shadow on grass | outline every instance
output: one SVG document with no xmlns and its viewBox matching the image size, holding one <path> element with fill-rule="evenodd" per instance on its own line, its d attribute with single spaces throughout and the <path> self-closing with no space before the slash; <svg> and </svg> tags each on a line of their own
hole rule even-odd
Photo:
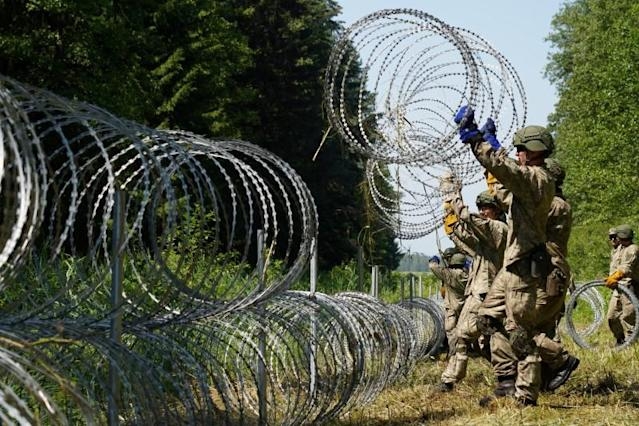
<svg viewBox="0 0 639 426">
<path fill-rule="evenodd" d="M 368 418 L 364 419 L 351 420 L 347 418 L 342 419 L 329 423 L 330 425 L 339 426 L 395 426 L 416 425 L 420 425 L 426 422 L 434 422 L 446 420 L 459 414 L 459 410 L 449 409 L 445 409 L 441 410 L 430 410 L 422 412 L 421 415 L 407 416 L 394 416 L 393 420 Z"/>
<path fill-rule="evenodd" d="M 584 392 L 590 395 L 602 395 L 614 393 L 621 393 L 620 397 L 625 402 L 639 407 L 639 381 L 634 380 L 624 383 L 618 381 L 611 372 L 607 372 L 606 375 L 601 378 L 594 383 L 586 385 Z"/>
</svg>

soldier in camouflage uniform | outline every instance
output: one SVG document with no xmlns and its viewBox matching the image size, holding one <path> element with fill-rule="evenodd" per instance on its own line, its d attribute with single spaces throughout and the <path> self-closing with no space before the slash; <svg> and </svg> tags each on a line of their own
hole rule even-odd
<svg viewBox="0 0 639 426">
<path fill-rule="evenodd" d="M 539 348 L 544 373 L 543 389 L 553 391 L 565 383 L 579 364 L 579 359 L 569 354 L 557 336 L 557 327 L 565 308 L 564 301 L 571 282 L 571 275 L 570 268 L 566 260 L 568 252 L 568 242 L 572 225 L 572 211 L 570 206 L 563 195 L 562 186 L 565 176 L 565 171 L 559 162 L 553 158 L 547 158 L 544 165 L 555 181 L 555 193 L 548 216 L 546 248 L 551 257 L 551 267 L 546 282 L 545 288 L 538 289 L 536 311 L 538 316 L 549 319 L 540 325 L 540 329 L 534 340 Z"/>
<path fill-rule="evenodd" d="M 550 267 L 550 258 L 546 250 L 546 230 L 548 215 L 555 191 L 553 178 L 543 166 L 545 159 L 553 152 L 554 142 L 549 132 L 541 126 L 528 126 L 517 131 L 514 138 L 518 161 L 508 157 L 507 153 L 496 140 L 494 123 L 490 119 L 482 128 L 478 129 L 471 109 L 464 107 L 456 114 L 455 121 L 460 125 L 460 139 L 468 144 L 476 158 L 509 192 L 508 207 L 508 234 L 503 266 L 495 278 L 495 284 L 500 283 L 505 290 L 506 330 L 512 347 L 518 358 L 514 396 L 521 405 L 536 405 L 541 379 L 541 361 L 538 348 L 533 339 L 549 318 L 537 316 L 537 289 L 544 288 Z"/>
<path fill-rule="evenodd" d="M 622 285 L 636 295 L 639 290 L 639 246 L 633 243 L 634 231 L 628 224 L 616 226 L 616 238 L 619 244 L 613 253 L 610 274 L 605 280 L 605 285 L 615 291 L 610 299 L 607 317 L 609 326 L 616 340 L 618 345 L 623 344 L 626 339 L 631 336 L 634 330 L 636 318 L 634 306 L 628 297 L 616 290 L 617 286 Z"/>
<path fill-rule="evenodd" d="M 448 266 L 442 265 L 437 257 L 432 257 L 429 261 L 429 266 L 431 271 L 437 278 L 441 280 L 444 291 L 444 324 L 449 350 L 449 356 L 452 355 L 456 345 L 456 339 L 455 328 L 464 303 L 464 295 L 469 273 L 465 270 L 466 256 L 459 252 L 452 255 L 448 264 Z"/>
<path fill-rule="evenodd" d="M 450 237 L 458 240 L 472 249 L 474 254 L 465 294 L 465 300 L 456 329 L 457 339 L 455 353 L 450 357 L 446 368 L 441 377 L 440 390 L 445 392 L 453 389 L 455 383 L 463 379 L 466 374 L 468 358 L 468 350 L 471 344 L 476 343 L 481 334 L 477 326 L 477 318 L 478 310 L 488 291 L 497 272 L 502 266 L 504 249 L 506 244 L 507 227 L 505 223 L 499 220 L 501 211 L 493 195 L 486 190 L 478 195 L 476 202 L 480 214 L 469 213 L 467 206 L 463 205 L 460 193 L 451 203 L 456 219 Z"/>
</svg>

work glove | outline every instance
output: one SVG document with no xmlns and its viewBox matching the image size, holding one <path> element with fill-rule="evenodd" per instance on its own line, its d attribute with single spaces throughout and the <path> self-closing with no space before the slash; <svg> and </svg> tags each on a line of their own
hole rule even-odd
<svg viewBox="0 0 639 426">
<path fill-rule="evenodd" d="M 447 236 L 453 233 L 453 229 L 454 225 L 458 222 L 458 218 L 454 213 L 450 213 L 444 217 L 444 230 Z"/>
<path fill-rule="evenodd" d="M 441 262 L 440 258 L 437 256 L 433 256 L 429 258 L 429 263 L 433 263 L 440 264 Z"/>
<path fill-rule="evenodd" d="M 623 278 L 624 276 L 623 272 L 617 270 L 605 279 L 605 285 L 606 287 L 611 289 L 615 289 L 618 285 L 619 280 Z"/>
<path fill-rule="evenodd" d="M 495 176 L 490 173 L 490 172 L 486 171 L 485 176 L 487 186 L 488 190 L 491 194 L 491 195 L 495 195 L 496 191 L 496 187 L 499 183 Z"/>
<path fill-rule="evenodd" d="M 475 122 L 473 109 L 467 105 L 463 105 L 457 112 L 454 117 L 455 123 L 459 125 L 459 129 L 460 139 L 463 143 L 467 143 L 481 135 Z"/>
<path fill-rule="evenodd" d="M 494 122 L 492 118 L 488 118 L 485 124 L 481 127 L 480 132 L 482 133 L 484 141 L 488 142 L 495 151 L 502 147 L 496 136 L 496 127 Z"/>
<path fill-rule="evenodd" d="M 467 258 L 464 263 L 464 267 L 466 270 L 470 270 L 472 266 L 472 259 L 468 258 Z"/>
<path fill-rule="evenodd" d="M 443 299 L 445 296 L 446 291 L 444 286 L 441 286 L 440 289 L 440 294 Z"/>
</svg>

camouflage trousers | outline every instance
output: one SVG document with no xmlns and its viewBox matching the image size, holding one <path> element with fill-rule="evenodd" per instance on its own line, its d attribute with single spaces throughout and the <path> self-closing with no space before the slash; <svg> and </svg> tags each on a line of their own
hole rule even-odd
<svg viewBox="0 0 639 426">
<path fill-rule="evenodd" d="M 542 360 L 554 369 L 563 365 L 568 360 L 568 354 L 561 343 L 553 339 L 557 322 L 564 305 L 564 294 L 549 297 L 545 290 L 545 279 L 531 277 L 525 262 L 518 262 L 508 268 L 500 270 L 482 306 L 479 310 L 479 315 L 488 315 L 497 318 L 505 318 L 503 331 L 499 330 L 491 336 L 491 362 L 496 375 L 500 377 L 516 375 L 515 387 L 516 387 L 515 397 L 533 400 L 537 399 L 541 382 L 541 364 Z"/>
<path fill-rule="evenodd" d="M 456 342 L 454 351 L 449 358 L 446 368 L 442 374 L 441 379 L 442 383 L 455 383 L 462 380 L 466 376 L 466 372 L 468 360 L 468 346 L 478 339 L 480 335 L 477 324 L 478 311 L 483 301 L 477 296 L 472 294 L 467 297 L 461 310 L 455 331 L 455 338 Z"/>
<path fill-rule="evenodd" d="M 635 324 L 635 310 L 631 300 L 625 295 L 615 290 L 610 300 L 607 315 L 607 319 L 609 327 L 617 341 L 621 342 L 633 333 Z M 634 292 L 633 286 L 626 286 L 626 288 Z"/>
<path fill-rule="evenodd" d="M 463 307 L 465 298 L 464 298 L 463 294 L 459 294 L 446 287 L 446 293 L 444 303 L 444 326 L 448 344 L 448 356 L 450 357 L 454 353 L 457 340 L 456 333 L 456 329 L 459 317 Z"/>
</svg>

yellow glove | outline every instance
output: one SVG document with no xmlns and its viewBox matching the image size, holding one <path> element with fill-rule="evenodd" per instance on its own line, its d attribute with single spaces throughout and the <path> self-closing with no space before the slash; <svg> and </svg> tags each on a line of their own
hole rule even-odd
<svg viewBox="0 0 639 426">
<path fill-rule="evenodd" d="M 488 190 L 492 195 L 494 195 L 496 191 L 496 187 L 499 183 L 499 182 L 490 172 L 486 171 L 486 173 L 485 173 Z"/>
<path fill-rule="evenodd" d="M 447 235 L 449 235 L 453 233 L 453 229 L 454 225 L 459 221 L 457 217 L 454 213 L 450 213 L 444 217 L 444 230 Z"/>
<path fill-rule="evenodd" d="M 440 289 L 440 294 L 443 299 L 445 296 L 446 291 L 444 286 L 441 286 Z"/>
<path fill-rule="evenodd" d="M 624 277 L 624 273 L 618 270 L 612 274 L 605 279 L 605 286 L 611 289 L 615 289 L 618 285 L 618 281 Z"/>
<path fill-rule="evenodd" d="M 453 209 L 451 204 L 449 201 L 445 201 L 443 204 L 443 208 L 445 215 L 451 214 L 453 213 Z"/>
</svg>

